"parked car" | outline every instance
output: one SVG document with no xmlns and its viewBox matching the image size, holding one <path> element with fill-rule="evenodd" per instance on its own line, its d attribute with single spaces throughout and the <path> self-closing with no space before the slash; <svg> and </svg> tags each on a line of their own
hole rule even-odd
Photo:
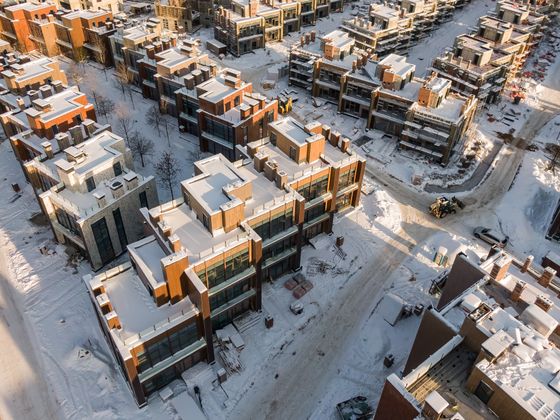
<svg viewBox="0 0 560 420">
<path fill-rule="evenodd" d="M 487 243 L 491 245 L 496 245 L 503 248 L 507 245 L 509 238 L 508 236 L 504 236 L 491 229 L 483 227 L 476 227 L 473 232 L 475 237 L 482 240 Z"/>
</svg>

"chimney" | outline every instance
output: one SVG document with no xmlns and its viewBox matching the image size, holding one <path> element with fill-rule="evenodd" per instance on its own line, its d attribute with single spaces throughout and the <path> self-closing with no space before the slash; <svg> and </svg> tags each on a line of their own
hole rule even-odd
<svg viewBox="0 0 560 420">
<path fill-rule="evenodd" d="M 534 259 L 534 258 L 532 255 L 528 255 L 523 265 L 520 270 L 522 273 L 526 273 L 529 269 L 531 266 Z"/>
<path fill-rule="evenodd" d="M 337 147 L 340 140 L 341 135 L 340 132 L 336 131 L 332 131 L 330 136 L 329 141 L 332 146 Z"/>
<path fill-rule="evenodd" d="M 323 124 L 322 129 L 322 133 L 321 133 L 325 139 L 329 140 L 330 139 L 331 131 L 331 127 L 327 125 Z"/>
<path fill-rule="evenodd" d="M 173 253 L 179 252 L 181 250 L 182 246 L 181 242 L 179 238 L 176 234 L 173 234 L 168 237 L 169 242 Z"/>
<path fill-rule="evenodd" d="M 107 203 L 105 195 L 105 193 L 99 192 L 95 192 L 93 195 L 96 200 L 97 203 L 99 208 L 101 209 L 105 207 Z"/>
<path fill-rule="evenodd" d="M 110 184 L 110 188 L 112 192 L 113 198 L 116 200 L 120 198 L 124 195 L 124 190 L 122 182 L 118 181 L 115 181 Z"/>
<path fill-rule="evenodd" d="M 49 141 L 45 141 L 41 143 L 42 148 L 48 159 L 52 159 L 54 156 L 51 143 Z"/>
<path fill-rule="evenodd" d="M 104 315 L 104 316 L 106 320 L 108 328 L 111 330 L 112 329 L 121 329 L 121 326 L 120 321 L 115 311 L 111 311 Z"/>
<path fill-rule="evenodd" d="M 357 68 L 357 62 L 355 59 L 352 63 L 352 72 L 355 72 Z"/>
<path fill-rule="evenodd" d="M 305 44 L 305 37 L 302 35 L 300 38 L 300 45 L 302 48 Z"/>
<path fill-rule="evenodd" d="M 349 150 L 351 142 L 350 139 L 346 138 L 343 138 L 341 142 L 340 149 L 342 152 L 347 153 Z"/>
<path fill-rule="evenodd" d="M 93 136 L 93 134 L 96 130 L 96 126 L 94 121 L 90 119 L 86 119 L 82 124 L 84 126 L 86 133 L 86 138 L 89 138 Z"/>
<path fill-rule="evenodd" d="M 272 160 L 264 162 L 264 171 L 265 177 L 271 181 L 274 181 L 277 165 L 276 161 Z"/>
<path fill-rule="evenodd" d="M 288 180 L 288 176 L 287 172 L 286 172 L 282 170 L 276 172 L 276 184 L 278 188 L 283 189 L 285 185 L 286 185 Z"/>
<path fill-rule="evenodd" d="M 264 165 L 267 161 L 268 159 L 268 155 L 267 155 L 263 152 L 257 152 L 254 156 L 253 160 L 255 169 L 259 172 L 262 172 L 264 169 Z"/>
<path fill-rule="evenodd" d="M 138 175 L 134 172 L 129 172 L 122 177 L 125 181 L 127 190 L 129 191 L 134 189 L 138 187 L 139 182 L 138 179 Z"/>
<path fill-rule="evenodd" d="M 190 90 L 194 89 L 195 85 L 195 79 L 193 75 L 191 74 L 189 74 L 184 77 L 184 83 L 186 88 Z"/>
<path fill-rule="evenodd" d="M 538 283 L 542 286 L 548 288 L 553 279 L 556 274 L 556 270 L 555 270 L 550 267 L 546 267 L 538 280 Z"/>
<path fill-rule="evenodd" d="M 162 236 L 165 238 L 169 238 L 172 234 L 172 229 L 170 225 L 165 223 L 163 220 L 162 222 L 158 224 L 158 227 L 161 232 Z"/>
<path fill-rule="evenodd" d="M 311 42 L 315 42 L 316 38 L 316 32 L 317 31 L 313 30 L 310 32 Z"/>
<path fill-rule="evenodd" d="M 152 60 L 156 59 L 155 58 L 155 48 L 152 44 L 145 46 L 146 53 L 148 58 Z"/>
<path fill-rule="evenodd" d="M 63 91 L 64 90 L 64 86 L 62 82 L 60 80 L 56 80 L 51 82 L 51 85 L 54 89 L 55 93 L 59 93 Z"/>
<path fill-rule="evenodd" d="M 31 102 L 35 101 L 35 100 L 40 98 L 39 92 L 35 90 L 32 90 L 28 91 L 28 97 L 30 98 Z"/>
<path fill-rule="evenodd" d="M 58 133 L 54 136 L 57 142 L 59 150 L 61 150 L 62 151 L 71 146 L 70 142 L 70 138 L 68 134 L 66 133 Z"/>
<path fill-rule="evenodd" d="M 19 96 L 18 96 L 16 100 L 17 105 L 21 111 L 25 109 L 25 102 L 23 98 Z"/>
<path fill-rule="evenodd" d="M 552 301 L 546 296 L 542 294 L 541 294 L 536 297 L 535 305 L 537 306 L 546 312 L 548 312 L 552 307 L 554 305 Z"/>
<path fill-rule="evenodd" d="M 52 89 L 50 85 L 44 85 L 39 88 L 43 99 L 47 98 L 51 96 L 52 96 Z"/>
<path fill-rule="evenodd" d="M 506 275 L 508 271 L 512 261 L 510 257 L 504 255 L 497 259 L 494 264 L 490 273 L 490 277 L 496 281 L 501 281 Z"/>
<path fill-rule="evenodd" d="M 72 139 L 72 144 L 77 145 L 83 142 L 84 138 L 81 125 L 77 125 L 77 126 L 70 127 L 68 131 Z"/>
<path fill-rule="evenodd" d="M 519 279 L 516 283 L 514 288 L 510 296 L 512 301 L 517 302 L 521 299 L 521 295 L 525 289 L 527 285 L 525 281 Z"/>
</svg>

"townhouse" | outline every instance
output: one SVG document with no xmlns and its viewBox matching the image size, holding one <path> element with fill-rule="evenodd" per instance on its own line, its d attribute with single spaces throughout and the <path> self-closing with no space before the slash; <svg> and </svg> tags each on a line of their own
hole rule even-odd
<svg viewBox="0 0 560 420">
<path fill-rule="evenodd" d="M 530 20 L 528 10 L 518 9 L 523 13 L 511 13 L 518 10 L 507 2 L 497 4 L 497 15 L 508 19 L 505 21 L 493 16 L 484 16 L 479 19 L 477 27 L 473 33 L 461 35 L 456 38 L 452 50 L 434 60 L 430 69 L 442 77 L 451 80 L 453 91 L 468 94 L 474 94 L 481 103 L 493 103 L 498 100 L 509 79 L 517 75 L 531 51 L 542 37 L 542 31 L 546 26 L 546 21 L 536 14 L 532 14 Z"/>
<path fill-rule="evenodd" d="M 278 105 L 277 100 L 271 100 L 260 94 L 252 92 L 252 83 L 241 81 L 240 72 L 232 69 L 224 69 L 220 74 L 196 86 L 196 97 L 198 101 L 198 127 L 200 147 L 201 152 L 220 153 L 231 160 L 237 160 L 239 156 L 238 146 L 244 146 L 253 141 L 262 139 L 269 135 L 271 123 L 278 118 Z"/>
<path fill-rule="evenodd" d="M 155 52 L 161 52 L 177 45 L 177 35 L 166 31 L 162 31 L 161 23 L 158 19 L 150 18 L 145 22 L 131 26 L 123 24 L 117 24 L 117 30 L 109 37 L 111 48 L 111 52 L 115 66 L 123 66 L 131 77 L 131 82 L 139 86 L 142 82 L 140 75 L 140 61 L 144 60 L 147 56 L 146 46 L 153 46 Z"/>
<path fill-rule="evenodd" d="M 69 13 L 59 12 L 55 14 L 55 18 L 52 23 L 55 29 L 55 42 L 59 53 L 66 56 L 71 59 L 80 61 L 87 57 L 91 58 L 95 61 L 107 63 L 108 49 L 108 41 L 107 37 L 103 37 L 104 29 L 109 31 L 113 30 L 112 13 L 101 10 L 77 10 Z M 99 37 L 92 35 L 97 33 Z"/>
<path fill-rule="evenodd" d="M 161 20 L 164 29 L 176 31 L 180 33 L 186 32 L 192 33 L 203 27 L 209 27 L 213 19 L 212 14 L 214 9 L 211 1 L 205 0 L 156 0 L 154 4 L 156 17 Z"/>
<path fill-rule="evenodd" d="M 58 133 L 53 140 L 38 136 L 31 129 L 11 137 L 13 143 L 26 144 L 25 149 L 42 149 L 42 153 L 23 163 L 24 171 L 34 188 L 43 212 L 48 217 L 56 240 L 72 246 L 89 260 L 95 271 L 125 251 L 127 245 L 144 237 L 142 218 L 139 211 L 141 207 L 154 206 L 159 203 L 154 176 L 144 177 L 134 172 L 130 149 L 126 147 L 124 139 L 110 132 L 108 126 L 100 126 L 91 120 L 86 120 L 81 124 L 70 128 L 68 132 Z"/>
<path fill-rule="evenodd" d="M 13 56 L 2 68 L 1 74 L 2 78 L 2 87 L 16 94 L 24 94 L 29 91 L 38 89 L 42 86 L 50 83 L 54 81 L 59 81 L 66 85 L 67 81 L 64 71 L 60 69 L 60 65 L 56 59 L 43 57 L 31 60 L 28 56 L 21 56 L 17 57 Z"/>
<path fill-rule="evenodd" d="M 195 162 L 195 176 L 181 182 L 182 198 L 150 209 L 142 209 L 149 236 L 127 247 L 131 262 L 94 277 L 88 275 L 84 279 L 102 328 L 138 404 L 144 406 L 150 393 L 166 385 L 200 360 L 214 361 L 213 333 L 247 311 L 261 309 L 262 283 L 299 267 L 304 239 L 331 230 L 333 213 L 359 204 L 365 161 L 350 150 L 350 141 L 318 122 L 304 126 L 288 118 L 271 124 L 269 139 L 250 143 L 240 150 L 243 158 L 233 163 L 220 154 Z"/>
<path fill-rule="evenodd" d="M 367 16 L 356 16 L 342 21 L 340 28 L 356 40 L 356 46 L 365 51 L 371 50 L 379 59 L 391 54 L 406 54 L 408 50 L 422 39 L 428 36 L 431 31 L 438 25 L 451 19 L 456 5 L 456 0 L 401 0 L 394 4 L 370 4 Z"/>
<path fill-rule="evenodd" d="M 123 11 L 123 1 L 121 0 L 57 0 L 57 3 L 61 9 L 72 11 L 80 10 L 87 11 L 87 10 L 94 11 L 103 11 L 111 13 L 116 14 Z"/>
<path fill-rule="evenodd" d="M 431 419 L 452 418 L 484 419 L 492 417 L 513 419 L 554 418 L 560 416 L 560 402 L 558 364 L 560 353 L 557 348 L 560 331 L 558 327 L 560 320 L 558 289 L 554 270 L 533 264 L 533 256 L 520 260 L 500 250 L 492 250 L 481 266 L 463 256 L 457 256 L 441 293 L 437 305 L 424 314 L 402 375 L 392 374 L 386 380 L 374 418 L 383 420 L 426 418 Z"/>
<path fill-rule="evenodd" d="M 48 85 L 43 85 L 37 90 L 30 90 L 25 97 L 18 97 L 17 102 L 19 107 L 0 115 L 0 120 L 6 136 L 12 136 L 20 132 L 31 130 L 38 136 L 51 139 L 60 132 L 66 132 L 71 127 L 89 119 L 95 119 L 95 111 L 93 105 L 89 103 L 86 95 L 79 91 L 77 87 L 66 87 L 59 80 Z M 20 155 L 16 151 L 16 156 Z"/>
<path fill-rule="evenodd" d="M 0 34 L 3 40 L 7 41 L 16 49 L 21 52 L 28 52 L 36 50 L 46 53 L 48 48 L 44 43 L 44 39 L 41 27 L 36 25 L 32 28 L 30 23 L 33 19 L 38 20 L 47 20 L 47 17 L 56 11 L 57 7 L 54 3 L 46 2 L 36 3 L 26 2 L 7 7 L 0 11 Z M 48 35 L 53 36 L 52 29 Z"/>
<path fill-rule="evenodd" d="M 472 95 L 467 97 L 451 93 L 451 81 L 433 75 L 426 79 L 419 79 L 414 77 L 415 66 L 406 62 L 405 57 L 390 55 L 378 63 L 375 74 L 381 82 L 381 86 L 376 92 L 373 98 L 371 115 L 368 126 L 393 135 L 399 139 L 398 144 L 400 148 L 416 151 L 441 164 L 447 164 L 456 145 L 463 140 L 474 118 L 477 107 L 477 99 Z"/>
<path fill-rule="evenodd" d="M 216 12 L 214 22 L 214 38 L 225 45 L 232 54 L 238 56 L 266 46 L 267 42 L 281 41 L 288 34 L 299 31 L 305 26 L 314 25 L 318 19 L 328 16 L 331 12 L 342 11 L 343 5 L 343 0 L 289 0 L 280 2 L 271 0 L 260 2 L 256 0 L 232 0 L 229 7 L 220 6 Z"/>
<path fill-rule="evenodd" d="M 471 95 L 467 97 L 451 93 L 451 81 L 430 75 L 427 79 L 414 78 L 415 66 L 406 62 L 406 58 L 392 53 L 379 61 L 373 61 L 369 54 L 354 48 L 356 42 L 348 33 L 337 30 L 323 36 L 320 43 L 314 42 L 314 33 L 303 36 L 299 44 L 290 50 L 289 83 L 310 90 L 313 96 L 322 98 L 337 105 L 339 112 L 367 120 L 367 127 L 377 129 L 396 137 L 400 148 L 416 151 L 442 164 L 448 163 L 454 149 L 466 136 L 467 131 L 471 125 L 476 111 L 477 100 Z"/>
<path fill-rule="evenodd" d="M 209 59 L 207 54 L 200 53 L 198 42 L 193 40 L 181 40 L 177 46 L 158 52 L 153 44 L 145 46 L 146 56 L 139 61 L 139 74 L 143 96 L 158 101 L 162 112 L 178 117 L 182 109 L 178 104 L 179 98 L 177 91 L 185 87 L 200 83 L 217 74 L 217 64 Z"/>
</svg>

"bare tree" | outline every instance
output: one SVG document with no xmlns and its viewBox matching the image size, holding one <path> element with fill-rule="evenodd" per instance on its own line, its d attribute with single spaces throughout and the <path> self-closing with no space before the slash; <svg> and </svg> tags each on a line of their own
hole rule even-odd
<svg viewBox="0 0 560 420">
<path fill-rule="evenodd" d="M 168 146 L 171 147 L 170 142 L 168 126 L 168 123 L 166 119 L 162 114 L 161 117 L 161 123 L 163 124 L 166 137 L 168 142 Z M 167 114 L 168 110 L 168 105 L 167 101 L 161 99 L 160 104 L 160 113 L 165 114 Z M 158 131 L 159 133 L 159 128 Z"/>
<path fill-rule="evenodd" d="M 107 81 L 107 74 L 106 70 L 108 56 L 108 52 L 107 45 L 101 37 L 97 36 L 93 39 L 92 43 L 93 47 L 95 60 L 101 64 L 102 64 L 105 77 Z"/>
<path fill-rule="evenodd" d="M 97 109 L 100 115 L 102 115 L 108 123 L 110 115 L 113 113 L 115 106 L 114 102 L 109 98 L 99 95 L 98 94 L 97 101 L 98 107 Z"/>
<path fill-rule="evenodd" d="M 132 88 L 131 84 L 133 81 L 133 76 L 128 70 L 124 63 L 117 63 L 115 69 L 114 75 L 117 82 L 122 91 L 124 97 L 128 92 L 133 109 L 135 109 Z"/>
<path fill-rule="evenodd" d="M 170 192 L 172 200 L 174 201 L 173 186 L 177 181 L 177 179 L 180 173 L 180 169 L 178 165 L 178 161 L 175 159 L 171 153 L 166 151 L 162 153 L 160 158 L 154 166 L 154 168 L 159 178 L 160 185 L 168 188 Z"/>
<path fill-rule="evenodd" d="M 162 115 L 157 105 L 153 104 L 148 110 L 146 114 L 146 122 L 157 130 L 159 136 L 160 132 L 160 128 L 163 123 L 162 119 L 163 119 Z"/>
<path fill-rule="evenodd" d="M 76 62 L 72 62 L 69 69 L 69 74 L 74 84 L 81 90 L 80 85 L 80 84 L 84 79 L 84 69 L 79 67 L 79 66 Z"/>
<path fill-rule="evenodd" d="M 142 134 L 135 130 L 130 137 L 129 146 L 133 155 L 140 159 L 142 167 L 146 166 L 145 165 L 145 157 L 153 155 L 154 147 L 154 142 L 148 139 Z"/>
<path fill-rule="evenodd" d="M 116 107 L 115 111 L 115 115 L 117 120 L 117 124 L 124 136 L 126 141 L 127 145 L 129 145 L 131 132 L 133 127 L 133 119 L 131 114 L 129 110 L 124 103 L 120 102 Z"/>
<path fill-rule="evenodd" d="M 79 64 L 84 68 L 86 61 L 87 63 L 88 57 L 87 53 L 84 47 L 81 48 L 78 48 L 73 50 L 73 58 L 75 62 Z"/>
</svg>

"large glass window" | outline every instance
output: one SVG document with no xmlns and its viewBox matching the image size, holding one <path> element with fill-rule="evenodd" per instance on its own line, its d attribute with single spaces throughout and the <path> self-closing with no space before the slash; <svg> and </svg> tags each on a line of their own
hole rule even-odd
<svg viewBox="0 0 560 420">
<path fill-rule="evenodd" d="M 263 255 L 262 257 L 265 262 L 268 259 L 276 256 L 282 253 L 288 249 L 296 246 L 296 234 L 289 237 L 278 241 L 277 241 L 270 245 L 263 248 Z"/>
<path fill-rule="evenodd" d="M 215 121 L 211 119 L 206 119 L 206 128 L 203 130 L 210 134 L 228 142 L 228 143 L 235 144 L 235 137 L 233 128 L 225 125 L 221 123 Z"/>
<path fill-rule="evenodd" d="M 311 183 L 306 184 L 298 189 L 298 193 L 302 195 L 308 202 L 326 193 L 328 186 L 328 174 L 323 176 L 310 182 Z"/>
<path fill-rule="evenodd" d="M 239 252 L 213 264 L 205 270 L 201 270 L 197 272 L 200 279 L 207 285 L 208 289 L 215 287 L 247 269 L 249 266 L 249 253 L 248 248 Z"/>
<path fill-rule="evenodd" d="M 266 219 L 259 222 L 252 226 L 256 233 L 264 240 L 268 239 L 288 229 L 293 226 L 293 209 L 289 208 L 284 212 L 277 214 L 271 219 Z"/>
<path fill-rule="evenodd" d="M 339 177 L 338 190 L 342 189 L 354 183 L 355 181 L 356 174 L 356 170 L 357 169 L 353 168 L 351 169 L 341 173 Z"/>
<path fill-rule="evenodd" d="M 307 223 L 325 214 L 325 205 L 323 202 L 322 204 L 312 207 L 309 209 L 305 211 L 305 213 L 304 222 Z"/>
<path fill-rule="evenodd" d="M 55 214 L 58 222 L 74 234 L 79 236 L 81 235 L 80 230 L 76 222 L 74 217 L 70 215 L 64 210 L 58 207 L 54 206 Z"/>
<path fill-rule="evenodd" d="M 230 287 L 229 287 L 210 297 L 210 309 L 212 310 L 224 305 L 246 292 L 250 290 L 250 285 L 249 278 L 248 278 L 241 281 Z"/>
<path fill-rule="evenodd" d="M 105 264 L 112 260 L 115 256 L 111 240 L 105 219 L 104 217 L 91 225 L 92 232 L 95 239 L 98 251 L 103 264 Z"/>
<path fill-rule="evenodd" d="M 93 191 L 96 187 L 95 181 L 93 177 L 88 177 L 86 180 L 86 184 L 88 192 L 89 192 Z"/>
<path fill-rule="evenodd" d="M 117 230 L 121 247 L 121 248 L 124 252 L 128 243 L 126 233 L 121 215 L 120 209 L 118 208 L 113 211 L 113 216 Z"/>
</svg>

